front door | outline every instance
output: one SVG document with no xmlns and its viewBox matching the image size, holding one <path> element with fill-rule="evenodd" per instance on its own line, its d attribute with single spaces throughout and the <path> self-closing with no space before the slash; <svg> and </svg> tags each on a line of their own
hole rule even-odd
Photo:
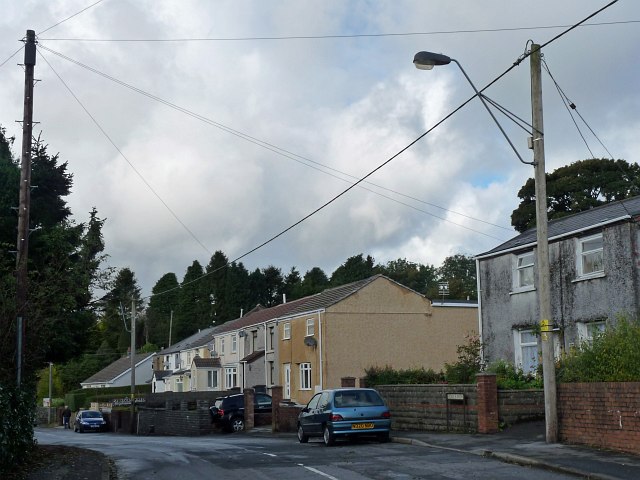
<svg viewBox="0 0 640 480">
<path fill-rule="evenodd" d="M 284 395 L 283 395 L 285 399 L 291 399 L 291 365 L 292 364 L 288 363 L 283 365 L 284 385 Z"/>
</svg>

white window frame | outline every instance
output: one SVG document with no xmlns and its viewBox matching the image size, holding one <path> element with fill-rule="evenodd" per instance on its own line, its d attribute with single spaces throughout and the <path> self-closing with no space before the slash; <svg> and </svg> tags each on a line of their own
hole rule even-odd
<svg viewBox="0 0 640 480">
<path fill-rule="evenodd" d="M 225 339 L 226 338 L 222 337 L 220 339 L 220 354 L 224 354 L 225 352 Z"/>
<path fill-rule="evenodd" d="M 207 388 L 211 390 L 216 390 L 218 387 L 218 371 L 216 370 L 208 370 L 207 373 Z"/>
<path fill-rule="evenodd" d="M 268 336 L 269 346 L 268 350 L 274 350 L 275 336 L 275 329 L 272 325 L 270 328 L 269 326 L 269 332 Z"/>
<path fill-rule="evenodd" d="M 535 253 L 533 250 L 528 252 L 514 256 L 513 279 L 513 291 L 515 292 L 530 291 L 535 289 Z M 523 284 L 522 280 L 523 272 L 530 269 L 531 273 L 531 283 Z M 530 263 L 525 263 L 528 259 L 530 256 Z"/>
<path fill-rule="evenodd" d="M 291 399 L 291 364 L 286 362 L 283 366 L 283 377 L 284 389 L 283 396 L 287 399 Z"/>
<path fill-rule="evenodd" d="M 576 239 L 576 264 L 577 278 L 580 279 L 591 278 L 604 276 L 604 242 L 602 233 L 598 233 L 598 234 Z M 585 251 L 585 246 L 588 242 L 592 242 L 595 240 L 600 240 L 601 246 L 596 248 L 592 248 Z M 585 271 L 585 266 L 588 265 L 588 259 L 594 257 L 596 258 L 595 264 L 590 271 Z M 600 267 L 598 268 L 598 256 Z"/>
<path fill-rule="evenodd" d="M 238 370 L 236 366 L 229 366 L 225 368 L 225 388 L 228 390 L 234 388 L 238 386 L 238 375 L 237 370 Z"/>
<path fill-rule="evenodd" d="M 237 335 L 233 334 L 232 336 L 231 334 L 231 353 L 236 353 L 237 351 Z"/>
<path fill-rule="evenodd" d="M 525 374 L 531 373 L 535 374 L 539 365 L 539 361 L 538 357 L 539 353 L 538 338 L 533 329 L 524 329 L 520 330 L 514 330 L 514 358 L 516 367 L 523 370 Z M 524 353 L 524 349 L 531 350 L 535 345 L 535 361 L 532 361 L 528 368 L 525 364 Z M 523 341 L 522 336 L 525 335 L 535 335 L 535 341 Z"/>
<path fill-rule="evenodd" d="M 299 390 L 311 390 L 311 363 L 306 362 L 300 364 L 299 368 L 300 376 L 300 385 Z"/>
<path fill-rule="evenodd" d="M 606 325 L 606 321 L 595 321 L 593 322 L 578 322 L 576 323 L 578 334 L 578 339 L 580 346 L 584 343 L 591 344 L 594 338 L 594 333 L 598 333 L 600 334 L 605 331 Z"/>
<path fill-rule="evenodd" d="M 306 335 L 304 335 L 308 337 L 314 335 L 315 325 L 315 319 L 313 318 L 308 318 L 306 321 Z"/>
<path fill-rule="evenodd" d="M 289 322 L 285 322 L 283 325 L 283 340 L 289 340 L 291 337 L 291 323 Z"/>
</svg>

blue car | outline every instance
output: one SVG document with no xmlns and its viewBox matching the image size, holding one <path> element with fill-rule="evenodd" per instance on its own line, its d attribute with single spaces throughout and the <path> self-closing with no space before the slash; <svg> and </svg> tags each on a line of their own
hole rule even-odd
<svg viewBox="0 0 640 480">
<path fill-rule="evenodd" d="M 75 418 L 74 431 L 76 432 L 83 433 L 89 431 L 106 431 L 107 427 L 107 423 L 103 417 L 102 413 L 100 411 L 90 410 L 80 410 L 77 414 Z"/>
<path fill-rule="evenodd" d="M 389 410 L 379 393 L 375 389 L 359 388 L 343 388 L 322 391 L 316 394 L 302 410 L 298 416 L 297 433 L 299 442 L 306 443 L 310 437 L 322 437 L 327 446 L 333 445 L 336 439 L 365 435 L 374 435 L 382 442 L 388 442 L 390 437 L 391 417 Z"/>
</svg>

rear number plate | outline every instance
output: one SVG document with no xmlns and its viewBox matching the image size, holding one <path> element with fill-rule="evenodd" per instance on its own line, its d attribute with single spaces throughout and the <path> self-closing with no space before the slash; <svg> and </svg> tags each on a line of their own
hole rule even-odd
<svg viewBox="0 0 640 480">
<path fill-rule="evenodd" d="M 352 425 L 352 429 L 356 430 L 367 429 L 372 429 L 374 428 L 374 424 L 372 423 L 355 423 L 353 424 Z"/>
</svg>

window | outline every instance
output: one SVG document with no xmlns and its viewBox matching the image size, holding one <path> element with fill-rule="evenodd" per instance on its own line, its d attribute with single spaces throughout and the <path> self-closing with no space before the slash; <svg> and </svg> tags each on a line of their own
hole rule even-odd
<svg viewBox="0 0 640 480">
<path fill-rule="evenodd" d="M 283 339 L 290 339 L 291 337 L 291 324 L 288 322 L 287 322 L 283 324 Z"/>
<path fill-rule="evenodd" d="M 311 363 L 300 363 L 300 390 L 311 390 Z"/>
<path fill-rule="evenodd" d="M 274 327 L 270 327 L 269 330 L 269 349 L 272 350 L 274 349 Z"/>
<path fill-rule="evenodd" d="M 314 319 L 312 318 L 306 320 L 306 336 L 313 336 L 314 334 Z"/>
<path fill-rule="evenodd" d="M 223 354 L 225 353 L 225 340 L 223 336 L 220 340 L 220 353 Z"/>
<path fill-rule="evenodd" d="M 191 362 L 191 351 L 188 351 L 186 354 L 186 365 L 189 366 L 190 366 Z"/>
<path fill-rule="evenodd" d="M 251 344 L 251 351 L 253 352 L 257 350 L 258 337 L 258 333 L 257 330 L 252 330 L 251 333 L 252 337 Z"/>
<path fill-rule="evenodd" d="M 538 345 L 537 338 L 533 331 L 534 330 L 516 330 L 514 333 L 514 339 L 515 361 L 516 367 L 520 368 L 525 374 L 536 373 L 538 365 Z"/>
<path fill-rule="evenodd" d="M 273 361 L 269 361 L 269 385 L 274 385 L 275 383 L 275 377 L 274 379 L 275 371 L 275 364 Z"/>
<path fill-rule="evenodd" d="M 235 334 L 231 336 L 231 353 L 236 353 L 237 349 L 237 337 Z"/>
<path fill-rule="evenodd" d="M 514 277 L 514 291 L 523 290 L 529 290 L 533 288 L 534 284 L 534 252 L 532 251 L 517 256 L 516 259 Z"/>
<path fill-rule="evenodd" d="M 225 389 L 229 389 L 233 388 L 237 386 L 237 367 L 226 367 L 225 370 Z"/>
<path fill-rule="evenodd" d="M 207 387 L 214 390 L 217 389 L 218 385 L 218 378 L 217 371 L 213 370 L 209 370 L 208 372 L 207 370 Z"/>
<path fill-rule="evenodd" d="M 597 235 L 584 238 L 578 240 L 577 253 L 577 267 L 578 277 L 585 277 L 596 276 L 604 272 L 603 257 L 603 238 L 601 233 Z"/>
<path fill-rule="evenodd" d="M 287 363 L 283 364 L 284 390 L 283 394 L 284 398 L 289 399 L 291 398 L 291 363 Z"/>
<path fill-rule="evenodd" d="M 606 322 L 602 321 L 598 321 L 596 322 L 577 322 L 578 338 L 580 344 L 587 343 L 591 344 L 596 336 L 601 334 L 605 331 Z"/>
<path fill-rule="evenodd" d="M 182 392 L 183 390 L 183 378 L 184 377 L 180 376 L 176 379 L 176 391 L 178 392 Z"/>
</svg>

